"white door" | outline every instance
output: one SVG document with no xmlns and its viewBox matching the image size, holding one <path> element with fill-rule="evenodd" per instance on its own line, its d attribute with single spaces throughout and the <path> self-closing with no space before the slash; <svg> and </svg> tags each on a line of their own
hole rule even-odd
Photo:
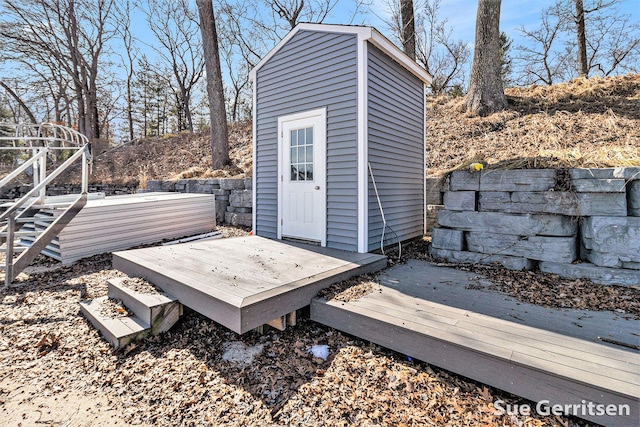
<svg viewBox="0 0 640 427">
<path fill-rule="evenodd" d="M 313 241 L 325 246 L 326 242 L 326 109 L 321 109 L 279 118 L 279 200 L 279 231 L 278 236 Z"/>
</svg>

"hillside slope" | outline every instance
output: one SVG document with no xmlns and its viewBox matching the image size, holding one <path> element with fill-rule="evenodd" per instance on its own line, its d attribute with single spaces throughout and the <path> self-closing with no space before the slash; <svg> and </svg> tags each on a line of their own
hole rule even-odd
<svg viewBox="0 0 640 427">
<path fill-rule="evenodd" d="M 483 161 L 496 168 L 640 166 L 640 74 L 607 78 L 577 79 L 558 85 L 506 89 L 509 109 L 486 117 L 470 117 L 460 111 L 462 99 L 443 96 L 427 98 L 426 128 L 427 132 L 427 175 L 438 175 L 457 168 L 464 167 L 473 161 Z M 183 134 L 143 140 L 136 145 L 121 147 L 96 158 L 91 181 L 95 183 L 123 183 L 144 186 L 148 179 L 171 179 L 197 177 L 240 176 L 250 175 L 252 166 L 252 132 L 250 123 L 230 125 L 230 140 L 232 165 L 224 170 L 213 171 L 209 168 L 211 153 L 208 134 Z"/>
<path fill-rule="evenodd" d="M 209 133 L 183 133 L 143 139 L 134 144 L 121 146 L 96 156 L 94 160 L 90 182 L 97 184 L 109 183 L 146 187 L 146 181 L 153 179 L 173 179 L 197 177 L 239 177 L 251 174 L 252 164 L 252 128 L 250 123 L 234 123 L 229 126 L 230 153 L 231 165 L 223 170 L 212 171 L 210 167 L 212 154 Z M 71 174 L 63 177 L 58 181 L 79 182 L 80 178 L 78 171 L 74 170 Z"/>
<path fill-rule="evenodd" d="M 498 168 L 591 167 L 626 166 L 640 166 L 640 74 L 606 78 L 576 79 L 569 82 L 552 86 L 533 86 L 525 88 L 512 88 L 505 91 L 510 104 L 507 110 L 484 117 L 471 117 L 459 112 L 463 100 L 444 97 L 427 99 L 427 175 L 434 175 L 467 165 L 473 161 L 484 161 Z"/>
</svg>

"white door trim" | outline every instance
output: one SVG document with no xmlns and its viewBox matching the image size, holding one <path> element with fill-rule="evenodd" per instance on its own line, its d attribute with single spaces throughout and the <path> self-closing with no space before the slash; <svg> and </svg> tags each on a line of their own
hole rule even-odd
<svg viewBox="0 0 640 427">
<path fill-rule="evenodd" d="M 284 126 L 289 122 L 311 119 L 317 119 L 322 125 L 318 126 L 316 136 L 319 141 L 323 141 L 323 151 L 321 156 L 315 160 L 316 170 L 313 174 L 317 174 L 317 168 L 320 166 L 323 170 L 323 176 L 318 178 L 323 182 L 316 182 L 316 185 L 320 186 L 321 203 L 322 211 L 320 214 L 320 225 L 322 232 L 320 242 L 321 246 L 326 246 L 326 196 L 327 192 L 326 177 L 327 168 L 326 161 L 326 107 L 314 110 L 278 117 L 278 158 L 277 201 L 278 205 L 277 232 L 277 238 L 282 239 L 283 235 L 282 231 L 283 219 L 283 182 L 289 171 L 289 165 L 284 162 L 285 157 L 283 148 L 284 144 Z"/>
</svg>

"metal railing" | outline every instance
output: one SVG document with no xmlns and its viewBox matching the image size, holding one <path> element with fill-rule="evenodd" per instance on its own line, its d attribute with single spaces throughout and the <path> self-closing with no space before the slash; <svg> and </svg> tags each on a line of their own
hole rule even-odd
<svg viewBox="0 0 640 427">
<path fill-rule="evenodd" d="M 12 158 L 17 160 L 18 166 L 0 180 L 0 190 L 11 184 L 24 174 L 33 176 L 33 187 L 23 196 L 7 205 L 5 211 L 0 213 L 0 243 L 7 243 L 2 250 L 6 253 L 5 262 L 1 267 L 5 272 L 5 285 L 10 284 L 18 273 L 31 262 L 77 213 L 84 205 L 87 199 L 89 167 L 92 161 L 91 144 L 85 136 L 74 130 L 60 125 L 48 123 L 37 125 L 0 123 L 0 153 L 9 152 L 13 154 Z M 63 213 L 42 232 L 22 232 L 17 225 L 29 221 L 27 213 L 45 203 L 47 186 L 55 179 L 80 159 L 82 163 L 81 180 L 81 195 L 66 207 Z M 14 239 L 22 233 L 38 235 L 33 244 L 27 248 L 20 248 L 25 251 L 14 260 L 13 257 L 16 250 Z M 56 159 L 63 149 L 75 152 L 57 166 L 53 164 L 48 168 L 49 157 Z"/>
<path fill-rule="evenodd" d="M 31 171 L 33 179 L 33 189 L 22 198 L 26 200 L 18 202 L 21 206 L 29 198 L 36 196 L 42 202 L 46 196 L 46 186 L 73 163 L 82 157 L 81 190 L 84 194 L 88 189 L 88 180 L 89 166 L 92 160 L 91 147 L 89 140 L 85 136 L 73 129 L 53 123 L 45 123 L 37 125 L 29 124 L 10 124 L 0 123 L 0 152 L 12 152 L 17 159 L 20 153 L 30 154 L 30 158 L 22 163 L 0 181 L 0 190 L 8 185 L 23 173 Z M 50 154 L 64 150 L 76 151 L 77 152 L 47 175 L 47 161 Z"/>
</svg>

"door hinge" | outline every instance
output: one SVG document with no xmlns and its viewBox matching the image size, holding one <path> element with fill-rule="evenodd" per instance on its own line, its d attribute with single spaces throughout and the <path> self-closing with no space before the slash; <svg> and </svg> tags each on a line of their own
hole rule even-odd
<svg viewBox="0 0 640 427">
<path fill-rule="evenodd" d="M 283 225 L 283 219 L 281 219 L 281 225 Z"/>
<path fill-rule="evenodd" d="M 283 182 L 283 175 L 281 175 L 281 182 Z"/>
</svg>

